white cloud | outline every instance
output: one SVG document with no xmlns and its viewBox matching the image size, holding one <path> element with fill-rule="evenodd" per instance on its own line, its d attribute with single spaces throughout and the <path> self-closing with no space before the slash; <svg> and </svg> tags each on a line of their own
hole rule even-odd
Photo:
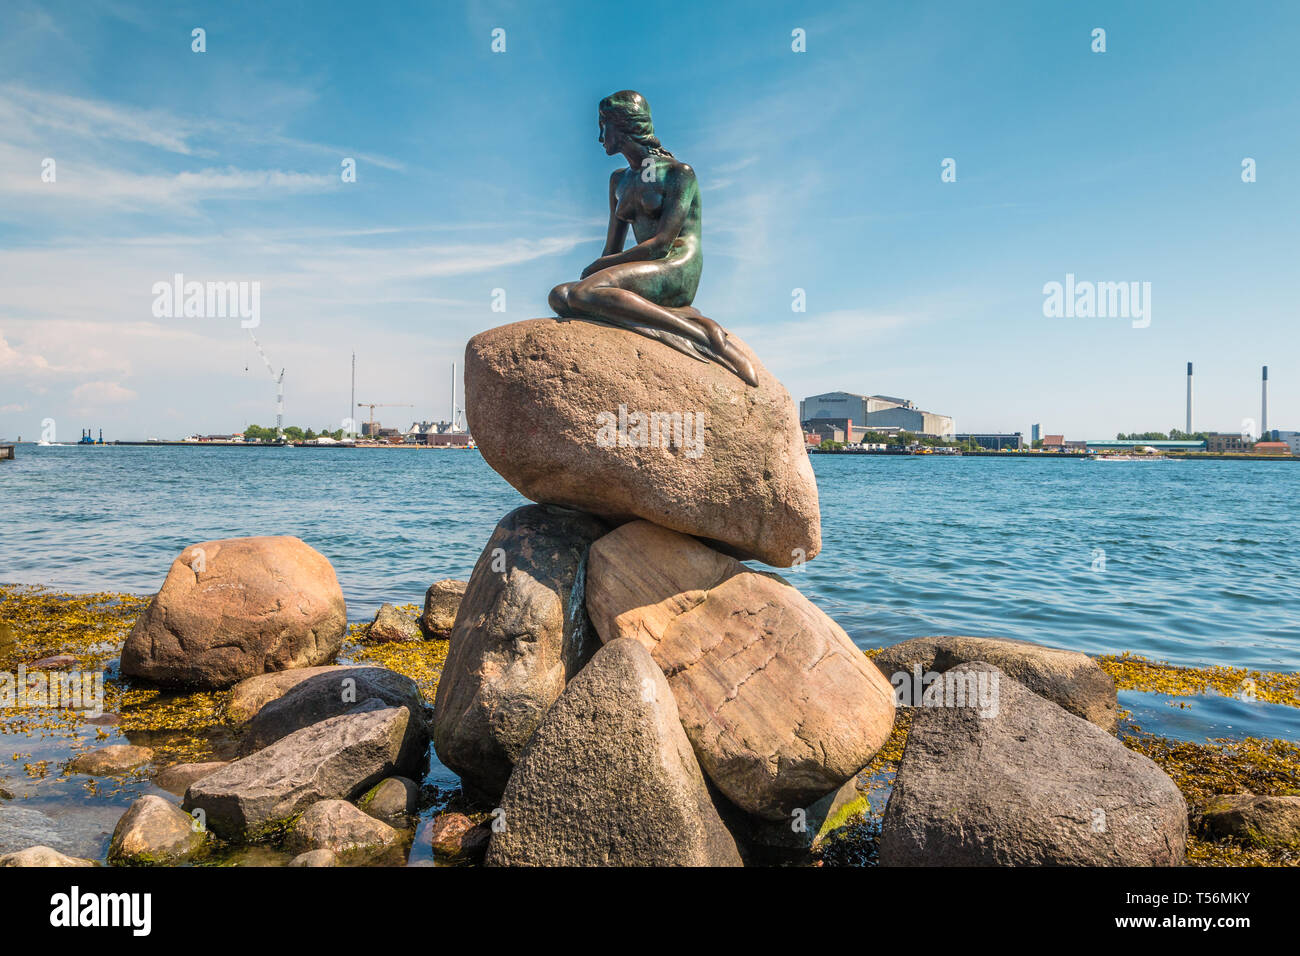
<svg viewBox="0 0 1300 956">
<path fill-rule="evenodd" d="M 88 408 L 108 404 L 115 404 L 130 401 L 137 397 L 137 393 L 115 382 L 103 381 L 84 382 L 72 391 L 72 399 L 80 405 Z"/>
</svg>

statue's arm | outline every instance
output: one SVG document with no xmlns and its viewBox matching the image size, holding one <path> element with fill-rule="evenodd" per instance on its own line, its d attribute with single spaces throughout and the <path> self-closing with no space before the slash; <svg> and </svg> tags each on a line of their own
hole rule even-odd
<svg viewBox="0 0 1300 956">
<path fill-rule="evenodd" d="M 663 208 L 658 233 L 624 251 L 608 252 L 584 271 L 583 278 L 610 266 L 631 262 L 650 261 L 664 258 L 674 242 L 680 234 L 688 215 L 696 183 L 693 170 L 686 163 L 668 168 L 665 174 Z"/>
<path fill-rule="evenodd" d="M 610 176 L 609 187 L 609 221 L 606 244 L 602 253 L 602 258 L 621 252 L 625 244 L 628 226 L 627 222 L 619 219 L 616 214 L 618 203 L 617 187 L 623 175 L 623 170 L 617 170 Z"/>
</svg>

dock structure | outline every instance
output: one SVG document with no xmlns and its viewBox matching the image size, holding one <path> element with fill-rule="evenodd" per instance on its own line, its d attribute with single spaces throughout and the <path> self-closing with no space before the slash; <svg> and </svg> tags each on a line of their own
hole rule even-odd
<svg viewBox="0 0 1300 956">
<path fill-rule="evenodd" d="M 0 460 L 13 460 L 15 456 L 15 446 L 10 444 L 8 445 L 0 445 Z"/>
</svg>

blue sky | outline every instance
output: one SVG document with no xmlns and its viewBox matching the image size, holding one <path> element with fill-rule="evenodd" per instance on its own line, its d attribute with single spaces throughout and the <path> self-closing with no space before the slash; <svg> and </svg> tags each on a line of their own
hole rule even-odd
<svg viewBox="0 0 1300 956">
<path fill-rule="evenodd" d="M 703 188 L 705 269 L 697 306 L 745 339 L 797 398 L 832 389 L 899 395 L 956 418 L 958 430 L 1046 430 L 1083 438 L 1182 424 L 1185 361 L 1197 363 L 1197 427 L 1235 431 L 1259 410 L 1259 365 L 1270 365 L 1270 426 L 1300 429 L 1300 374 L 1295 289 L 1300 228 L 1300 5 L 1168 3 L 616 4 L 539 3 L 5 3 L 0 12 L 0 437 L 37 437 L 42 419 L 54 418 L 61 441 L 92 425 L 114 439 L 230 431 L 274 418 L 273 384 L 237 319 L 154 317 L 152 285 L 181 272 L 188 280 L 260 282 L 262 346 L 286 376 L 286 422 L 334 428 L 347 413 L 350 353 L 357 351 L 357 400 L 415 404 L 383 416 L 389 425 L 447 415 L 449 366 L 475 331 L 547 313 L 546 292 L 596 258 L 604 239 L 608 159 L 596 142 L 595 102 L 624 87 L 647 95 L 664 145 L 695 167 Z M 1044 318 L 1043 286 L 1070 273 L 1082 280 L 1151 282 L 1151 325 L 1137 329 L 1125 318 Z M 192 28 L 206 29 L 206 53 L 191 52 Z M 356 159 L 357 182 L 341 182 L 340 162 Z M 1257 182 L 1241 182 L 1242 158 L 1256 160 Z M 1093 28 L 1106 29 L 1106 53 L 1091 52 Z M 792 29 L 806 30 L 807 52 L 791 51 Z M 794 288 L 806 290 L 807 312 L 791 312 Z M 491 312 L 493 289 L 506 290 L 506 313 Z M 492 31 L 506 30 L 506 53 L 491 52 Z M 41 181 L 43 158 L 56 160 L 56 182 Z M 956 160 L 956 182 L 941 182 L 941 162 Z"/>
</svg>

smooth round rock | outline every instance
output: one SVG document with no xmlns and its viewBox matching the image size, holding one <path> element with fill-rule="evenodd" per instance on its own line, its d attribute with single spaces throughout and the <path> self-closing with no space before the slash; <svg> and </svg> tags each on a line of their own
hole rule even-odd
<svg viewBox="0 0 1300 956">
<path fill-rule="evenodd" d="M 341 588 L 329 560 L 297 537 L 252 537 L 203 542 L 185 549 L 172 565 L 162 586 L 123 644 L 121 673 L 163 685 L 223 689 L 256 674 L 321 664 L 336 655 L 346 628 L 346 610 Z"/>
</svg>

